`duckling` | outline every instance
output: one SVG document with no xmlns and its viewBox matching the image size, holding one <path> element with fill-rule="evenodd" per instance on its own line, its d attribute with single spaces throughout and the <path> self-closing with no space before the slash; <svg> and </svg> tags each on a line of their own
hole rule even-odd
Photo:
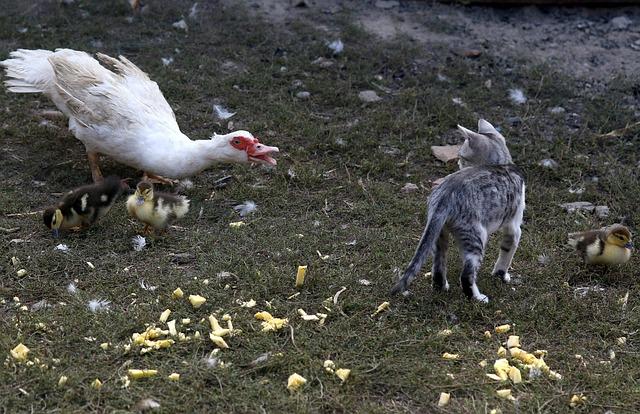
<svg viewBox="0 0 640 414">
<path fill-rule="evenodd" d="M 190 201 L 185 197 L 166 193 L 154 192 L 153 184 L 147 181 L 141 181 L 137 186 L 134 194 L 128 197 L 127 202 L 127 210 L 131 216 L 143 222 L 145 226 L 142 233 L 148 234 L 150 226 L 157 230 L 163 231 L 174 221 L 181 218 L 188 212 Z"/>
<path fill-rule="evenodd" d="M 114 176 L 109 176 L 102 181 L 95 184 L 83 186 L 68 192 L 55 206 L 45 209 L 43 216 L 44 224 L 51 229 L 54 237 L 59 237 L 59 229 L 86 228 L 92 225 L 108 213 L 119 196 L 127 186 L 126 181 Z"/>
<path fill-rule="evenodd" d="M 631 241 L 631 234 L 627 227 L 620 224 L 614 224 L 614 225 L 597 230 L 569 234 L 569 244 L 577 250 L 582 256 L 585 263 L 590 264 L 615 265 L 626 263 L 630 258 L 633 245 Z"/>
</svg>

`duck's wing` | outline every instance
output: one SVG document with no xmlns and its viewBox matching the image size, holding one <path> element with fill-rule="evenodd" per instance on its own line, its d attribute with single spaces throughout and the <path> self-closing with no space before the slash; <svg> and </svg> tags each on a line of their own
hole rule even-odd
<svg viewBox="0 0 640 414">
<path fill-rule="evenodd" d="M 59 49 L 49 59 L 56 76 L 56 89 L 63 98 L 74 118 L 84 127 L 98 129 L 102 128 L 135 130 L 140 128 L 145 129 L 153 125 L 174 132 L 180 132 L 174 113 L 157 86 L 143 71 L 123 57 L 118 60 L 102 54 L 98 54 L 99 59 L 115 71 L 108 70 L 96 60 L 86 53 L 67 49 Z"/>
</svg>

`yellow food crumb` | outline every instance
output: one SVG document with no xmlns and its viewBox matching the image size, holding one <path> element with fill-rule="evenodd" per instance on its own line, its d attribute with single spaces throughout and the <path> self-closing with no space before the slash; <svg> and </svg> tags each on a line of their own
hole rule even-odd
<svg viewBox="0 0 640 414">
<path fill-rule="evenodd" d="M 508 360 L 504 358 L 503 358 L 496 360 L 493 367 L 495 372 L 502 381 L 507 380 L 510 367 Z"/>
<path fill-rule="evenodd" d="M 444 359 L 451 360 L 457 360 L 460 358 L 459 354 L 453 354 L 446 352 L 442 354 L 442 358 Z"/>
<path fill-rule="evenodd" d="M 386 301 L 384 302 L 378 306 L 376 310 L 371 316 L 374 316 L 383 311 L 388 309 L 390 305 L 390 303 Z"/>
<path fill-rule="evenodd" d="M 439 397 L 438 404 L 437 402 L 438 407 L 443 407 L 447 405 L 449 403 L 450 399 L 450 395 L 449 393 L 441 392 Z"/>
<path fill-rule="evenodd" d="M 505 357 L 507 353 L 507 351 L 504 347 L 500 346 L 497 351 L 497 355 L 501 357 Z"/>
<path fill-rule="evenodd" d="M 444 337 L 451 335 L 453 333 L 451 329 L 445 329 L 440 331 L 436 334 L 439 336 Z"/>
<path fill-rule="evenodd" d="M 340 369 L 335 370 L 335 375 L 339 377 L 343 382 L 346 381 L 350 374 L 351 370 L 349 369 L 342 368 Z"/>
<path fill-rule="evenodd" d="M 231 222 L 229 223 L 229 227 L 234 228 L 239 228 L 246 225 L 246 223 L 242 221 L 237 221 L 239 222 Z"/>
<path fill-rule="evenodd" d="M 28 358 L 28 354 L 31 350 L 23 344 L 21 343 L 20 343 L 10 351 L 11 356 L 16 360 L 21 362 L 26 360 Z"/>
<path fill-rule="evenodd" d="M 571 398 L 569 402 L 570 407 L 574 408 L 578 406 L 582 405 L 586 403 L 587 397 L 582 394 L 577 395 L 575 393 Z"/>
<path fill-rule="evenodd" d="M 483 332 L 485 333 L 483 334 L 486 339 L 491 339 L 492 335 L 490 331 L 486 330 L 488 331 Z"/>
<path fill-rule="evenodd" d="M 507 344 L 507 348 L 520 347 L 520 340 L 519 336 L 512 335 L 508 337 Z"/>
<path fill-rule="evenodd" d="M 262 331 L 276 331 L 288 325 L 288 319 L 274 318 L 269 312 L 263 311 L 255 314 L 254 317 L 259 320 L 264 321 L 261 323 Z"/>
<path fill-rule="evenodd" d="M 287 388 L 291 391 L 296 391 L 302 387 L 307 381 L 305 378 L 300 375 L 296 373 L 294 373 L 289 376 L 287 384 Z"/>
<path fill-rule="evenodd" d="M 184 293 L 180 287 L 178 287 L 172 292 L 172 296 L 174 299 L 178 299 L 183 297 L 184 295 Z"/>
<path fill-rule="evenodd" d="M 16 272 L 18 277 L 22 277 L 26 275 L 27 274 L 27 270 L 25 269 L 20 269 Z"/>
<path fill-rule="evenodd" d="M 61 387 L 65 385 L 68 380 L 68 377 L 64 375 L 61 375 L 58 382 L 58 386 Z"/>
<path fill-rule="evenodd" d="M 165 323 L 170 315 L 171 314 L 171 310 L 170 309 L 166 309 L 166 310 L 162 312 L 159 318 L 159 321 L 163 323 Z"/>
<path fill-rule="evenodd" d="M 180 374 L 176 373 L 173 373 L 168 376 L 168 378 L 169 380 L 174 381 L 179 381 L 180 377 Z"/>
<path fill-rule="evenodd" d="M 220 348 L 229 348 L 228 344 L 227 344 L 221 336 L 218 336 L 213 333 L 210 333 L 209 337 L 214 344 Z"/>
<path fill-rule="evenodd" d="M 95 389 L 100 389 L 102 386 L 103 385 L 101 381 L 97 378 L 91 383 L 91 387 Z"/>
<path fill-rule="evenodd" d="M 323 364 L 323 366 L 327 372 L 332 373 L 334 373 L 335 367 L 335 363 L 331 360 L 325 360 Z"/>
<path fill-rule="evenodd" d="M 188 299 L 193 307 L 193 308 L 197 309 L 199 308 L 205 303 L 207 299 L 199 295 L 190 295 Z"/>
<path fill-rule="evenodd" d="M 503 399 L 514 400 L 515 400 L 511 393 L 511 389 L 502 389 L 496 391 L 497 396 Z"/>
<path fill-rule="evenodd" d="M 511 329 L 511 325 L 509 324 L 505 324 L 503 325 L 498 326 L 495 328 L 495 332 L 500 334 L 501 333 L 505 333 L 507 332 Z"/>
<path fill-rule="evenodd" d="M 520 370 L 516 367 L 511 366 L 509 369 L 508 374 L 509 377 L 514 384 L 517 384 L 522 383 L 522 378 Z"/>
<path fill-rule="evenodd" d="M 146 378 L 154 376 L 158 374 L 158 370 L 148 369 L 130 369 L 127 371 L 129 379 L 137 379 Z"/>
<path fill-rule="evenodd" d="M 303 265 L 305 266 L 298 266 L 295 285 L 297 289 L 303 286 L 307 269 L 307 265 Z"/>
<path fill-rule="evenodd" d="M 487 361 L 486 360 L 482 360 L 479 362 L 479 366 L 483 368 L 486 367 L 487 363 Z"/>
<path fill-rule="evenodd" d="M 106 342 L 104 343 L 102 343 L 99 345 L 101 349 L 106 350 L 109 348 L 110 344 Z"/>
</svg>

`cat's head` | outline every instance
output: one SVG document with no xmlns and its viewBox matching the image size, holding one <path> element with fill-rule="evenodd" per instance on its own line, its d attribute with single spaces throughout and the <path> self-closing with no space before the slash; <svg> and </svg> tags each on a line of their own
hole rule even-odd
<svg viewBox="0 0 640 414">
<path fill-rule="evenodd" d="M 459 165 L 461 169 L 466 167 L 482 165 L 504 165 L 513 163 L 510 153 L 506 145 L 505 139 L 490 123 L 483 119 L 478 120 L 478 133 L 474 132 L 459 125 L 457 126 L 465 138 L 465 140 L 459 151 Z"/>
</svg>

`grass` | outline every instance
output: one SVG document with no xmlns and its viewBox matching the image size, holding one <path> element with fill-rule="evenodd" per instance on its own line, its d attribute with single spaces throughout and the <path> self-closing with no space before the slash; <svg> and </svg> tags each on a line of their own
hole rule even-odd
<svg viewBox="0 0 640 414">
<path fill-rule="evenodd" d="M 40 209 L 55 202 L 53 194 L 91 181 L 82 145 L 70 136 L 62 122 L 43 127 L 34 111 L 53 106 L 45 97 L 0 93 L 2 113 L 0 227 L 21 229 L 1 235 L 0 348 L 6 353 L 21 341 L 47 368 L 17 363 L 8 358 L 0 374 L 0 399 L 6 412 L 130 412 L 144 397 L 158 400 L 161 412 L 451 412 L 566 412 L 571 394 L 586 394 L 585 412 L 635 412 L 640 405 L 638 342 L 638 261 L 607 271 L 586 268 L 564 246 L 566 233 L 623 220 L 636 231 L 638 133 L 615 139 L 600 139 L 594 134 L 623 126 L 634 119 L 619 97 L 634 93 L 633 80 L 619 80 L 603 90 L 583 90 L 579 82 L 524 60 L 508 63 L 487 54 L 474 61 L 437 50 L 428 53 L 402 40 L 384 44 L 350 24 L 349 15 L 316 18 L 335 25 L 347 48 L 328 69 L 311 64 L 319 56 L 331 59 L 324 44 L 328 37 L 303 21 L 274 29 L 242 8 L 201 3 L 200 15 L 186 33 L 172 29 L 171 23 L 188 12 L 191 2 L 157 2 L 148 14 L 129 23 L 127 7 L 106 2 L 77 2 L 68 7 L 45 1 L 24 12 L 27 6 L 15 1 L 0 18 L 0 56 L 14 49 L 64 47 L 126 55 L 158 82 L 185 133 L 199 140 L 227 128 L 213 119 L 210 105 L 218 100 L 236 112 L 235 128 L 246 128 L 282 150 L 275 170 L 224 165 L 194 177 L 194 187 L 186 192 L 192 202 L 192 212 L 164 237 L 150 238 L 144 251 L 134 252 L 129 242 L 141 226 L 128 218 L 122 201 L 95 228 L 53 240 L 38 216 L 7 216 Z M 433 159 L 429 146 L 461 141 L 454 125 L 473 127 L 481 115 L 503 129 L 514 158 L 527 175 L 527 206 L 522 241 L 512 266 L 519 282 L 507 287 L 488 277 L 492 261 L 497 257 L 498 243 L 491 239 L 479 285 L 492 300 L 487 306 L 468 302 L 454 282 L 450 294 L 433 294 L 427 276 L 417 280 L 410 296 L 392 300 L 390 310 L 371 316 L 410 257 L 422 231 L 430 181 L 456 170 Z M 564 376 L 561 382 L 540 378 L 512 387 L 517 403 L 498 399 L 494 391 L 502 386 L 487 378 L 478 361 L 493 361 L 504 335 L 485 340 L 483 331 L 510 322 L 526 350 L 548 349 L 547 364 Z M 141 332 L 168 307 L 176 318 L 190 318 L 205 337 L 144 355 L 122 349 L 134 332 Z M 242 334 L 228 339 L 230 347 L 217 355 L 227 366 L 210 368 L 203 361 L 214 348 L 203 319 L 212 312 L 230 314 Z M 579 199 L 610 206 L 610 219 L 563 212 L 557 204 Z M 290 319 L 291 329 L 264 334 L 252 314 L 260 309 Z M 240 230 L 227 225 L 239 219 L 230 207 L 251 198 L 259 209 Z M 128 368 L 157 368 L 159 377 L 134 381 L 123 389 L 120 380 Z M 176 287 L 208 298 L 199 310 L 170 295 Z M 321 368 L 325 358 L 353 371 L 344 384 Z M 295 371 L 309 380 L 303 391 L 290 394 L 285 387 L 288 376 Z M 330 314 L 324 326 L 297 318 L 297 308 Z M 296 266 L 309 264 L 308 282 L 293 299 Z M 556 104 L 580 115 L 573 126 L 547 110 Z M 136 171 L 105 159 L 103 171 L 136 178 Z M 93 315 L 86 306 L 94 297 L 111 301 L 111 311 Z M 520 107 L 508 101 L 508 88 L 521 87 L 530 101 Z M 362 89 L 377 89 L 383 101 L 363 105 L 356 96 Z M 254 368 L 249 363 L 264 352 L 283 353 Z M 214 190 L 212 182 L 228 174 L 235 178 L 227 188 Z M 460 268 L 455 251 L 450 256 L 450 281 L 455 281 Z M 328 312 L 321 305 L 343 286 L 347 288 Z M 574 288 L 596 285 L 605 289 L 579 298 Z M 536 164 L 543 158 L 555 158 L 560 168 L 551 171 Z M 452 393 L 449 407 L 436 408 L 439 392 Z M 420 185 L 419 191 L 404 195 L 400 190 L 407 181 Z M 52 306 L 36 311 L 20 311 L 44 299 Z M 240 308 L 236 300 L 256 299 L 255 309 Z M 443 361 L 442 352 L 460 353 L 461 361 Z M 173 254 L 187 253 L 193 260 L 176 264 Z M 509 128 L 507 117 L 520 116 L 523 124 Z M 294 98 L 299 89 L 312 93 L 308 101 Z M 53 248 L 61 241 L 71 248 L 67 255 Z M 173 371 L 183 375 L 177 384 L 165 379 Z M 174 56 L 173 65 L 163 68 L 160 57 Z M 89 386 L 96 377 L 105 384 L 99 391 Z M 67 285 L 75 280 L 79 293 L 68 294 Z M 454 330 L 450 337 L 436 335 L 445 327 Z M 65 387 L 57 387 L 60 375 L 69 376 Z M 617 337 L 627 337 L 627 346 L 616 345 Z M 581 195 L 569 193 L 568 188 L 585 188 Z M 626 309 L 618 302 L 629 291 Z M 17 277 L 18 268 L 27 269 L 27 276 Z M 98 346 L 105 341 L 113 345 L 105 351 Z M 453 104 L 452 97 L 461 98 L 464 106 Z M 143 290 L 140 280 L 157 289 Z M 438 72 L 450 81 L 438 81 Z"/>
</svg>

